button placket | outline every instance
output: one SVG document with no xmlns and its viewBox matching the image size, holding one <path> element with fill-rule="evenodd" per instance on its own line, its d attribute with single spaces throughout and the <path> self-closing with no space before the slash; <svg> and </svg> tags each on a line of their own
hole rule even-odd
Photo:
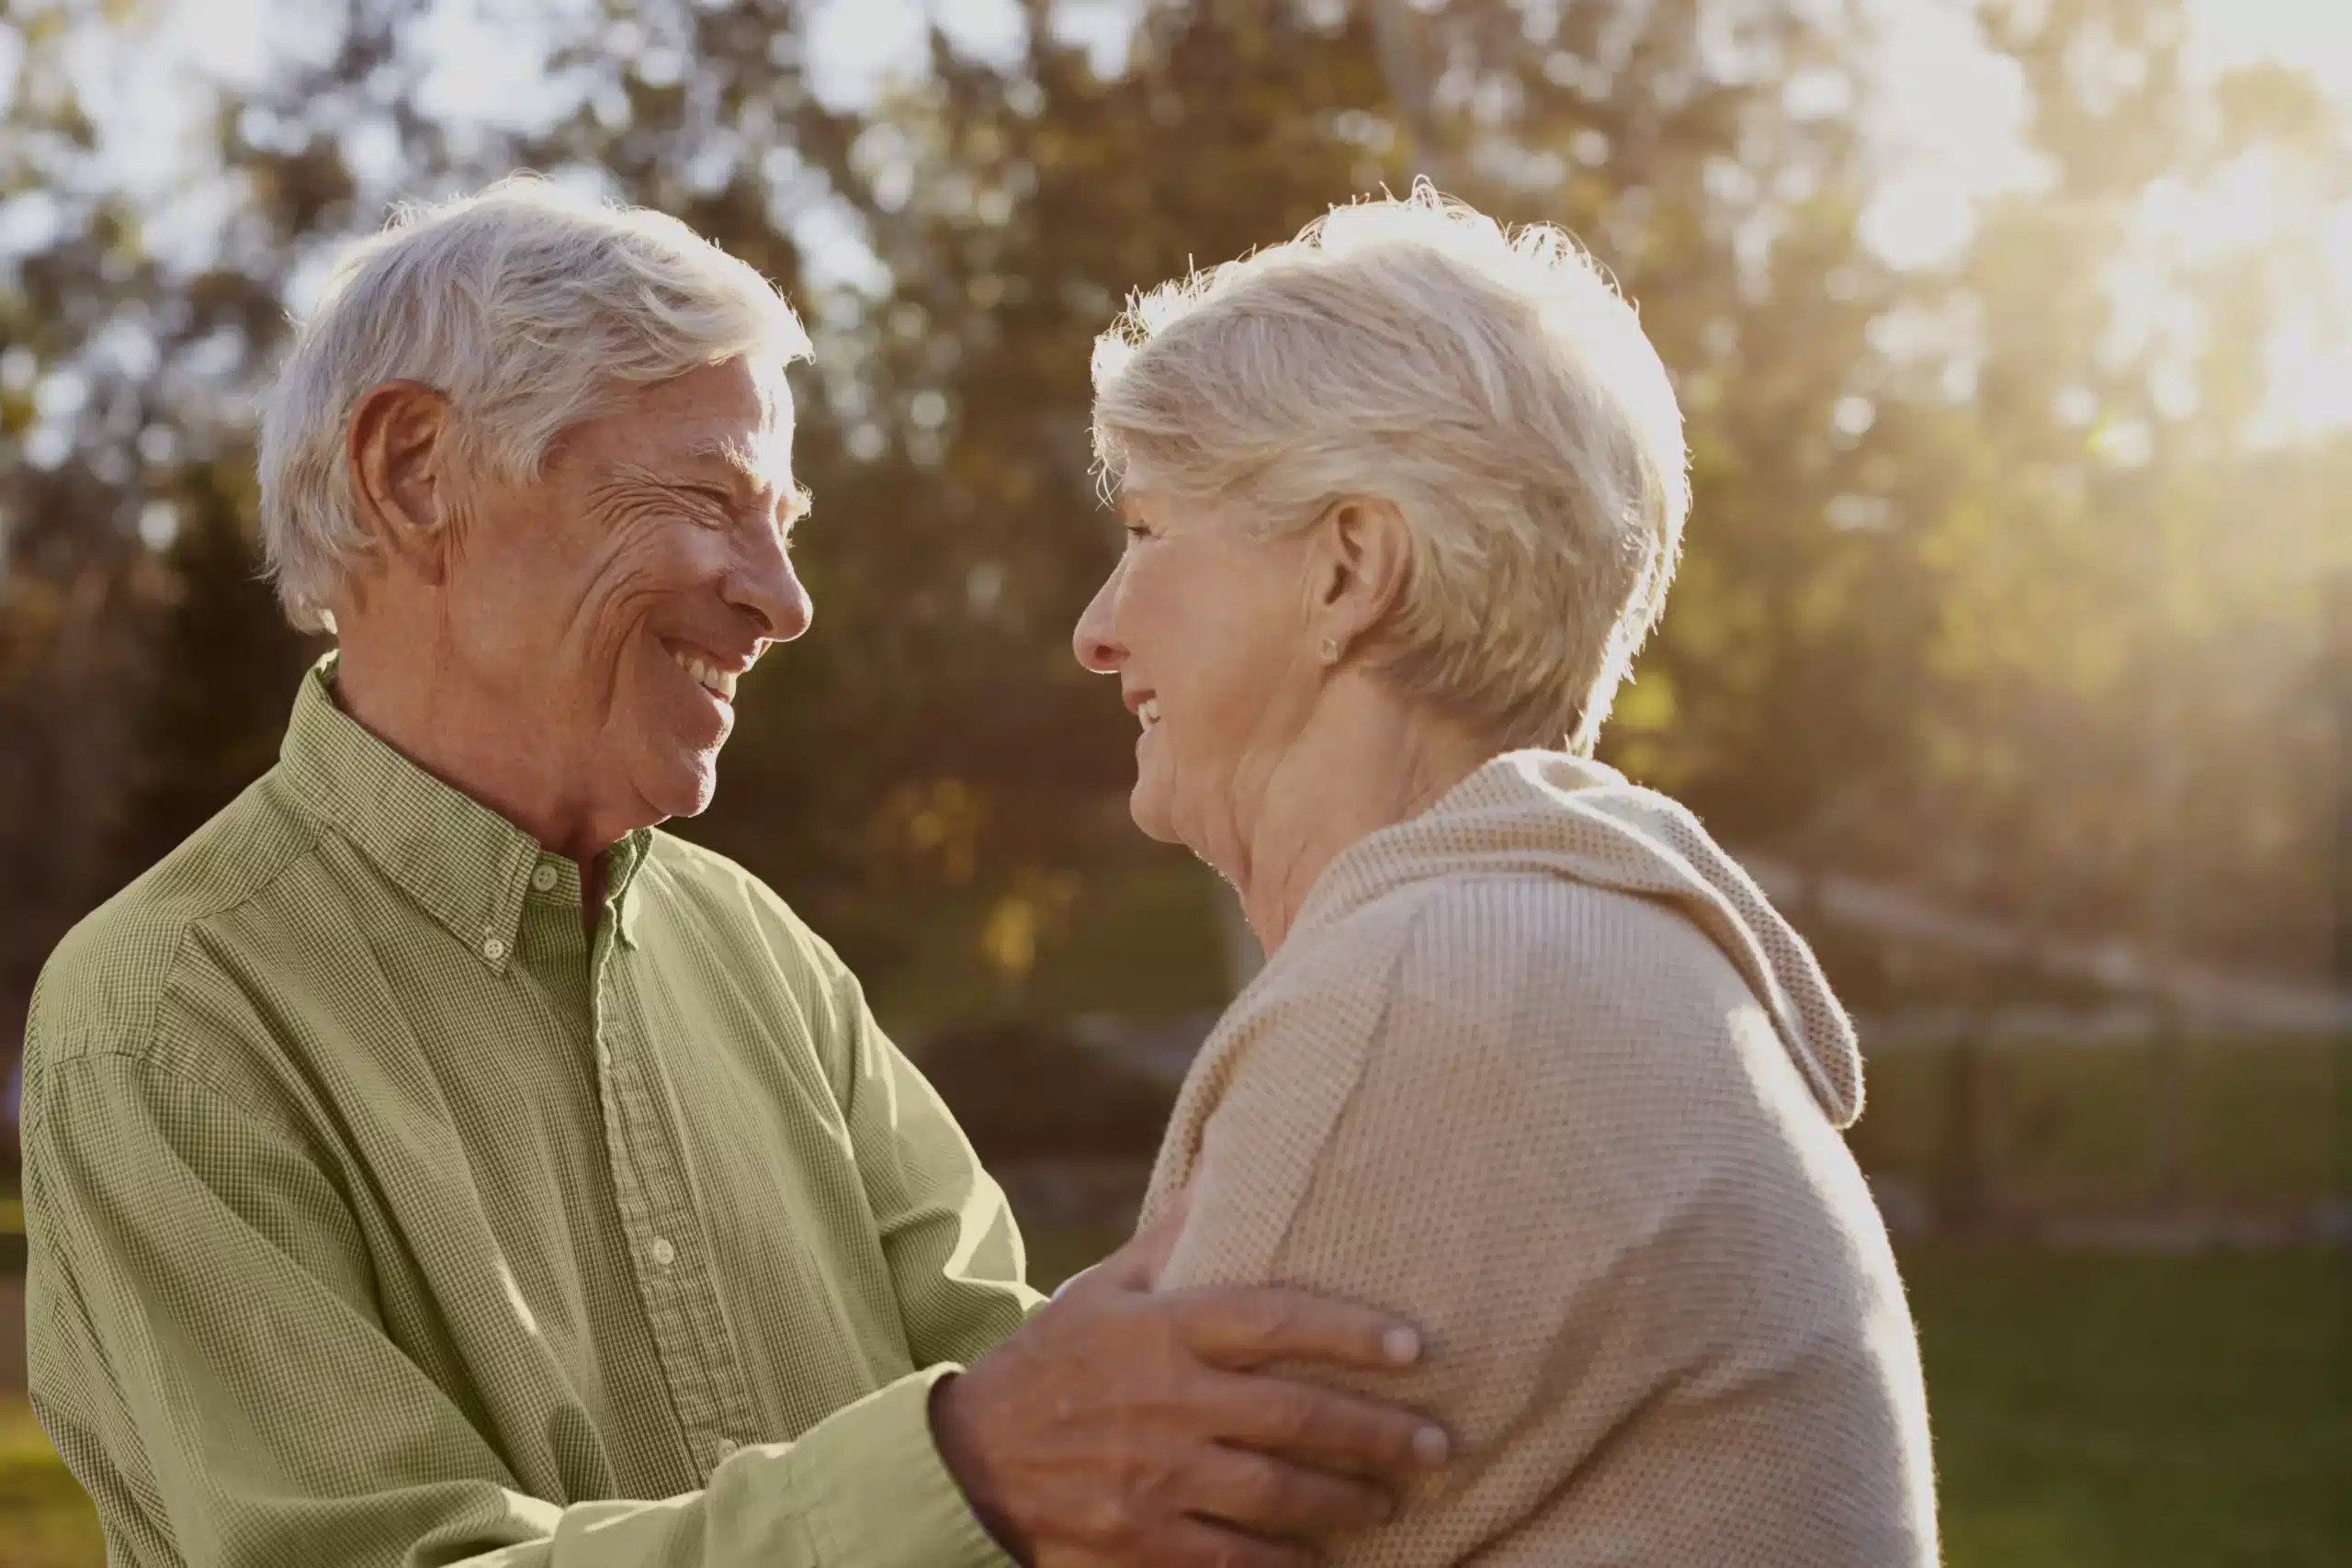
<svg viewBox="0 0 2352 1568">
<path fill-rule="evenodd" d="M 647 1071 L 627 980 L 607 925 L 596 942 L 594 1025 L 600 1061 L 605 1065 L 604 1101 L 616 1191 L 639 1265 L 639 1287 L 684 1434 L 701 1463 L 714 1465 L 707 1444 L 729 1431 L 754 1429 L 757 1418 L 737 1367 L 725 1319 L 711 1293 L 712 1283 L 673 1240 L 697 1225 L 676 1160 L 674 1137 L 644 1078 Z M 618 1050 L 606 1041 L 617 1035 Z"/>
</svg>

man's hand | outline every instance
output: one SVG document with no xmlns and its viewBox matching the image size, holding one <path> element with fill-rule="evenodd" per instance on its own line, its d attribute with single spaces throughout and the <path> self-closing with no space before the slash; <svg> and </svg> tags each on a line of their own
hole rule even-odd
<svg viewBox="0 0 2352 1568">
<path fill-rule="evenodd" d="M 1295 1292 L 1267 1288 L 1150 1293 L 1182 1213 L 1158 1224 L 1068 1288 L 1002 1346 L 935 1390 L 931 1417 L 941 1455 L 985 1526 L 1023 1562 L 1079 1558 L 1183 1568 L 1297 1568 L 1315 1560 L 1308 1542 L 1387 1519 L 1403 1483 L 1445 1461 L 1445 1433 L 1418 1415 L 1257 1370 L 1277 1360 L 1306 1360 L 1343 1369 L 1396 1371 L 1419 1358 L 1418 1334 L 1385 1314 Z"/>
</svg>

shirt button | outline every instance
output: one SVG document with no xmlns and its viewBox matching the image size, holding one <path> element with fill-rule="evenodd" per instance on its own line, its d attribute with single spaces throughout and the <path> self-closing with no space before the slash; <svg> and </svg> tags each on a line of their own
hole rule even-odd
<svg viewBox="0 0 2352 1568">
<path fill-rule="evenodd" d="M 664 1237 L 656 1237 L 651 1244 L 650 1252 L 656 1266 L 666 1269 L 675 1261 L 676 1249 L 671 1241 Z"/>
<path fill-rule="evenodd" d="M 493 963 L 503 959 L 507 950 L 507 943 L 500 938 L 493 936 L 486 939 L 481 945 L 481 953 L 486 959 Z"/>
<path fill-rule="evenodd" d="M 715 1440 L 712 1446 L 713 1451 L 718 1461 L 722 1461 L 730 1457 L 738 1451 L 740 1445 L 731 1439 L 721 1438 Z"/>
<path fill-rule="evenodd" d="M 559 874 L 554 866 L 541 863 L 533 873 L 531 882 L 535 889 L 543 893 L 552 890 L 557 885 Z"/>
<path fill-rule="evenodd" d="M 609 1070 L 612 1065 L 612 1054 L 608 1044 L 600 1041 L 596 1047 L 596 1058 L 600 1067 Z"/>
</svg>

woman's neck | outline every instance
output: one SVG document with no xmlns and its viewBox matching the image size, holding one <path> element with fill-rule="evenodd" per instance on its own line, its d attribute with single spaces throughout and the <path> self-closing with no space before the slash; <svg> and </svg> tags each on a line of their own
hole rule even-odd
<svg viewBox="0 0 2352 1568">
<path fill-rule="evenodd" d="M 1269 956 L 1281 946 L 1312 887 L 1334 857 L 1365 836 L 1419 815 L 1501 750 L 1455 723 L 1398 699 L 1374 677 L 1349 674 L 1334 682 L 1306 726 L 1269 778 L 1246 840 L 1246 863 L 1233 874 L 1248 919 Z"/>
</svg>

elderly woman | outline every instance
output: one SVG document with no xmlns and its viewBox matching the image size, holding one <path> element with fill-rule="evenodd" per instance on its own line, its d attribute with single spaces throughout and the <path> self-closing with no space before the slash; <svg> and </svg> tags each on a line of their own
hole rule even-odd
<svg viewBox="0 0 2352 1568">
<path fill-rule="evenodd" d="M 1408 1392 L 1453 1430 L 1459 1458 L 1388 1523 L 1349 1539 L 1337 1560 L 1365 1564 L 1905 1565 L 1937 1556 L 1925 1404 L 1913 1331 L 1883 1229 L 1840 1137 L 1861 1099 L 1854 1034 L 1805 945 L 1686 810 L 1588 759 L 1615 688 L 1662 604 L 1688 502 L 1679 416 L 1666 374 L 1628 307 L 1566 236 L 1541 227 L 1514 233 L 1427 191 L 1337 210 L 1289 243 L 1149 293 L 1097 347 L 1094 436 L 1129 534 L 1125 552 L 1076 629 L 1080 661 L 1117 678 L 1141 725 L 1132 815 L 1147 834 L 1189 846 L 1235 884 L 1269 960 L 1207 1042 L 1182 1090 L 1147 1199 L 1147 1219 L 1191 1202 L 1159 1287 L 1272 1281 L 1353 1297 L 1422 1324 L 1434 1349 Z"/>
</svg>

